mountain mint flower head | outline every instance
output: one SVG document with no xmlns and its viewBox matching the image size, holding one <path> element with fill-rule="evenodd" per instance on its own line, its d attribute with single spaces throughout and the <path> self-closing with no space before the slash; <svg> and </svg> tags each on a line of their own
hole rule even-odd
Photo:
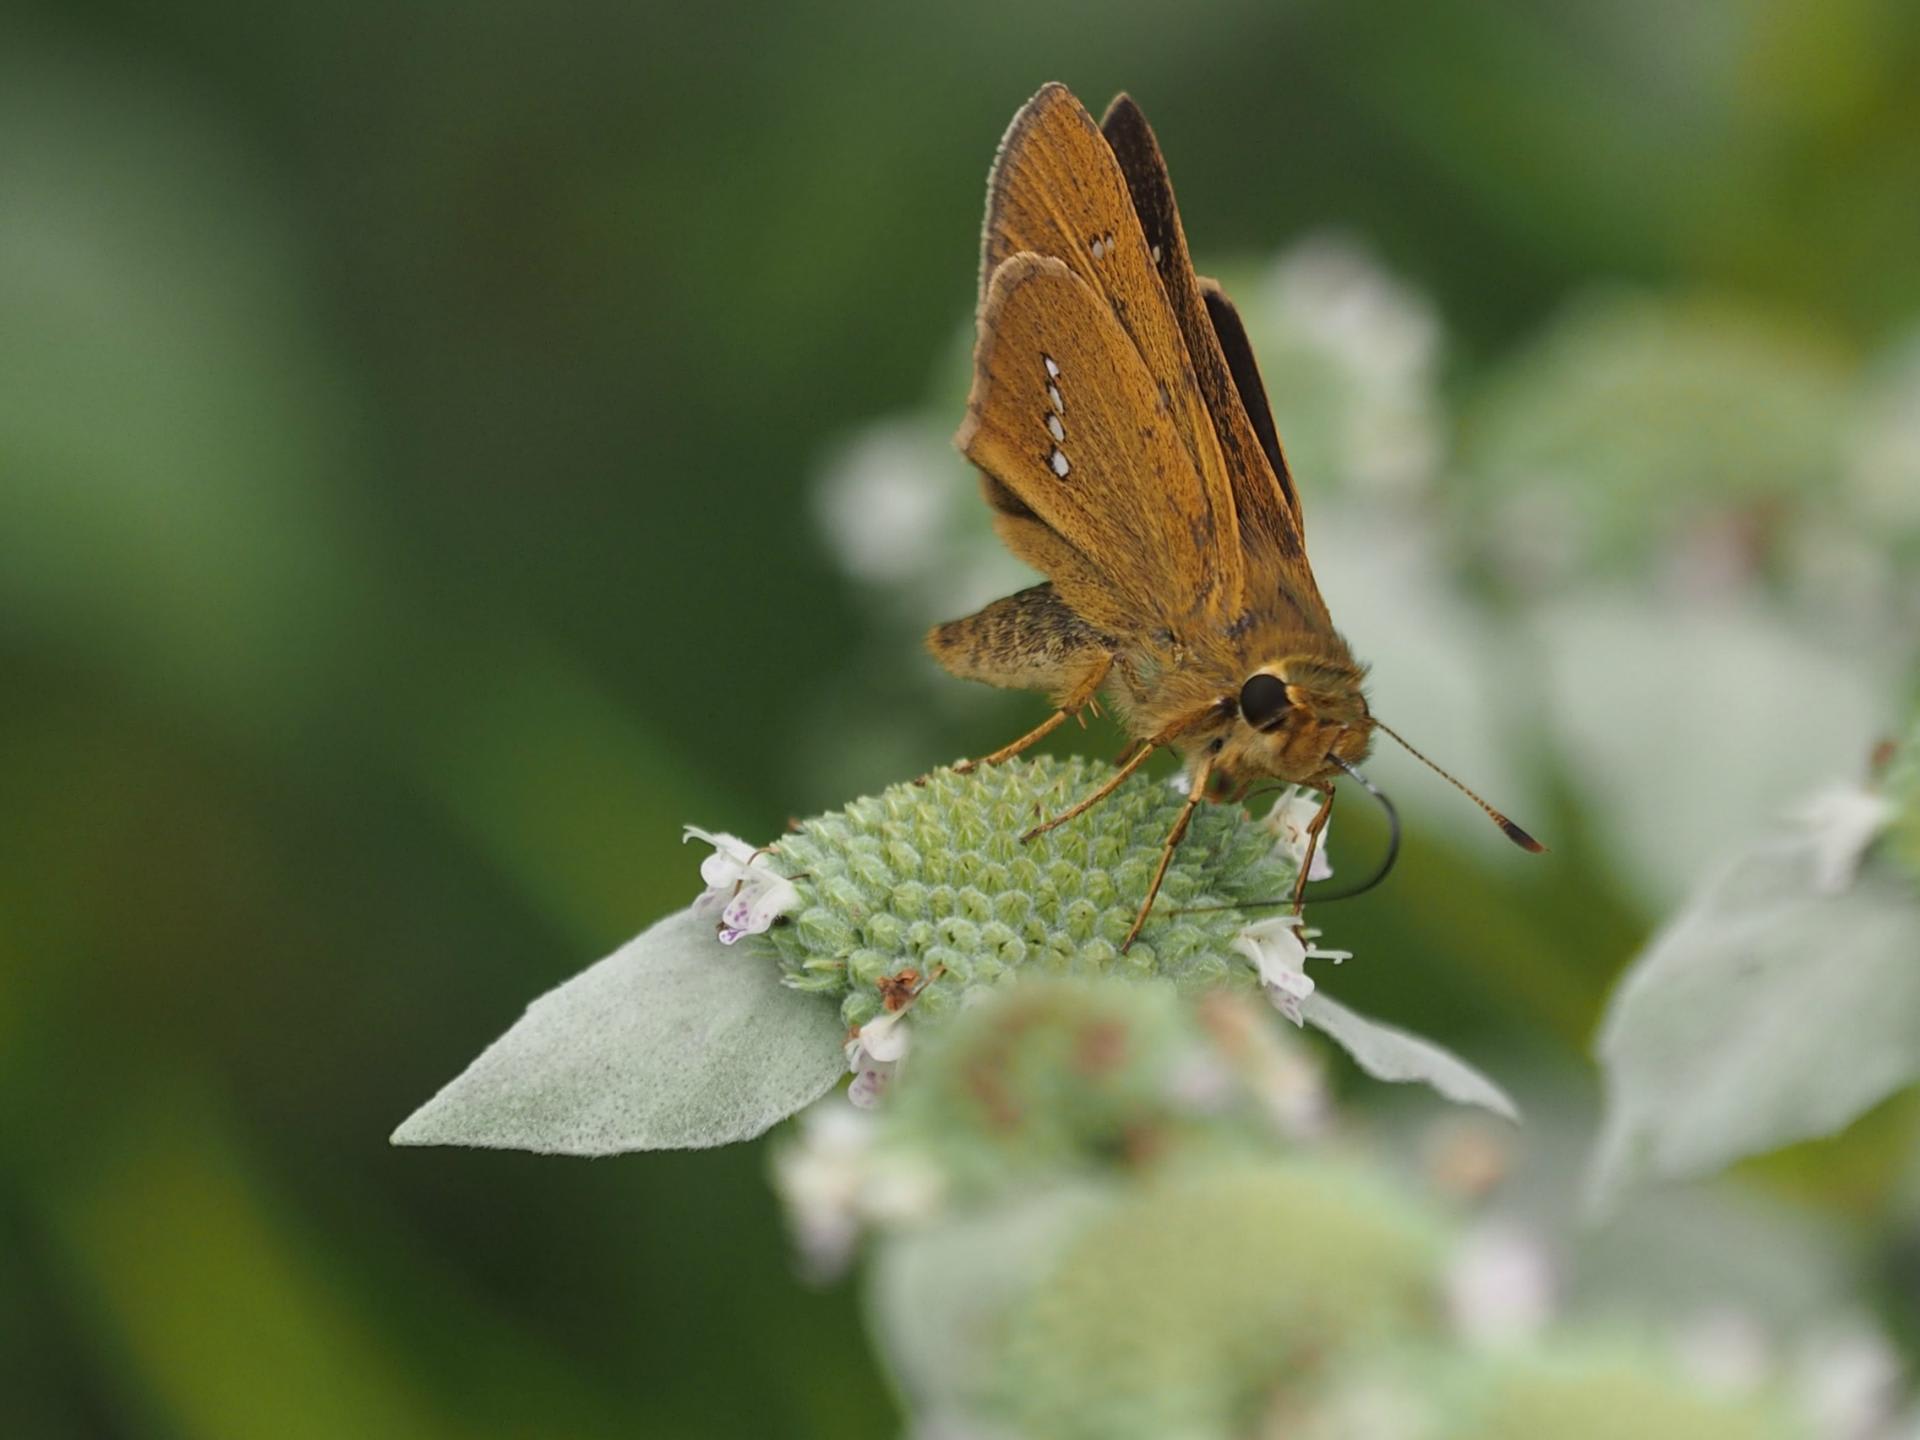
<svg viewBox="0 0 1920 1440">
<path fill-rule="evenodd" d="M 698 838 L 715 848 L 701 864 L 701 875 L 708 888 L 696 902 L 696 912 L 719 914 L 718 935 L 723 944 L 735 944 L 743 935 L 764 933 L 778 918 L 798 906 L 801 897 L 792 882 L 778 872 L 768 863 L 769 853 L 725 832 L 715 834 L 687 825 L 682 840 Z"/>
<path fill-rule="evenodd" d="M 1439 1230 L 1417 1206 L 1377 1176 L 1309 1154 L 1278 1160 L 1241 1160 L 1161 1171 L 1121 1193 L 1110 1207 L 1075 1227 L 1031 1290 L 996 1327 L 995 1408 L 1015 1433 L 1059 1440 L 1141 1440 L 1248 1435 L 1250 1419 L 1320 1385 L 1328 1370 L 1355 1354 L 1385 1351 L 1424 1332 L 1436 1310 Z M 1295 1427 L 1256 1432 L 1294 1435 Z"/>
<path fill-rule="evenodd" d="M 1165 982 L 1102 978 L 1037 979 L 987 989 L 916 1049 L 913 1075 L 884 1112 L 884 1146 L 920 1157 L 940 1171 L 946 1194 L 972 1201 L 1075 1179 L 1153 1172 L 1204 1157 L 1271 1154 L 1277 1142 L 1299 1140 L 1316 1130 L 1329 1105 L 1319 1064 L 1301 1040 L 1273 1022 L 1250 994 L 1217 991 L 1193 1000 Z"/>
<path fill-rule="evenodd" d="M 904 1054 L 907 1030 L 950 1017 L 969 992 L 1018 977 L 1111 975 L 1171 981 L 1185 993 L 1252 981 L 1253 974 L 1234 959 L 1234 941 L 1258 911 L 1236 908 L 1289 897 L 1297 868 L 1269 830 L 1232 805 L 1203 805 L 1171 863 L 1149 922 L 1131 949 L 1121 949 L 1183 800 L 1168 788 L 1148 781 L 1129 783 L 1081 818 L 1022 843 L 1036 816 L 1062 809 L 1102 780 L 1106 768 L 1088 760 L 1043 758 L 958 774 L 945 770 L 811 819 L 757 853 L 732 837 L 692 832 L 716 847 L 702 868 L 710 889 L 702 904 L 723 903 L 722 938 L 766 931 L 787 986 L 836 997 L 848 1032 L 848 1055 L 869 1099 Z"/>
</svg>

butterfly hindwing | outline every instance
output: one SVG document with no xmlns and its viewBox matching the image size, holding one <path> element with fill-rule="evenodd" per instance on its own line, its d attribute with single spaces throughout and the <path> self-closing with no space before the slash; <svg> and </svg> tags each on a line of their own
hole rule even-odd
<svg viewBox="0 0 1920 1440">
<path fill-rule="evenodd" d="M 1199 291 L 1241 403 L 1257 439 L 1275 475 L 1279 476 L 1284 489 L 1293 497 L 1290 503 L 1298 516 L 1298 500 L 1293 491 L 1261 373 L 1246 330 L 1236 307 L 1216 279 L 1197 275 Z"/>
<path fill-rule="evenodd" d="M 1102 299 L 1149 374 L 1166 390 L 1169 413 L 1191 468 L 1217 508 L 1233 493 L 1229 471 L 1177 317 L 1170 311 L 1125 177 L 1098 126 L 1069 90 L 1056 83 L 1042 88 L 1015 117 L 1001 143 L 989 181 L 982 249 L 981 298 L 983 328 L 989 283 L 1000 264 L 1023 251 L 1051 257 L 1066 265 Z"/>
<path fill-rule="evenodd" d="M 1009 546 L 1047 571 L 1063 598 L 1089 622 L 1130 635 L 1227 625 L 1240 610 L 1244 579 L 1231 493 L 1204 483 L 1181 436 L 1168 388 L 1151 371 L 1105 297 L 1060 258 L 1022 252 L 997 266 L 982 306 L 969 413 L 956 439 L 965 455 L 988 476 L 985 487 Z"/>
<path fill-rule="evenodd" d="M 1285 474 L 1278 438 L 1260 371 L 1239 313 L 1217 280 L 1197 276 L 1198 287 L 1240 401 L 1264 454 L 1281 467 L 1276 473 Z M 1303 539 L 1296 524 L 1293 547 L 1251 545 L 1247 559 L 1249 570 L 1259 577 L 1254 585 L 1256 609 L 1261 597 L 1278 590 L 1304 624 L 1316 630 L 1330 630 L 1332 622 L 1305 553 Z M 1245 534 L 1245 511 L 1241 516 Z"/>
</svg>

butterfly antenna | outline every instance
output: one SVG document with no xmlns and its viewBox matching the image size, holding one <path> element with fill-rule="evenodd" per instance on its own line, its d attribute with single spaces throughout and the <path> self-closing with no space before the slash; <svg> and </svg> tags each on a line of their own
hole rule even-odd
<svg viewBox="0 0 1920 1440">
<path fill-rule="evenodd" d="M 1479 806 L 1515 844 L 1532 853 L 1544 853 L 1547 848 L 1521 827 L 1492 806 L 1457 778 L 1437 764 L 1409 743 L 1389 726 L 1375 717 L 1373 724 L 1393 739 L 1412 756 L 1440 776 Z M 1361 777 L 1355 774 L 1355 778 L 1372 790 Z"/>
</svg>

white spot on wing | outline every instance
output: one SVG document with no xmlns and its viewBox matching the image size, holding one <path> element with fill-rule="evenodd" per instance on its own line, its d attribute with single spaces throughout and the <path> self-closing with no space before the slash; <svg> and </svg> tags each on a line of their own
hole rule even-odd
<svg viewBox="0 0 1920 1440">
<path fill-rule="evenodd" d="M 1069 461 L 1062 450 L 1056 448 L 1051 452 L 1050 465 L 1057 477 L 1065 478 L 1068 474 L 1070 469 Z"/>
<path fill-rule="evenodd" d="M 1064 413 L 1064 406 L 1060 392 L 1056 386 L 1048 385 L 1047 391 L 1051 405 L 1057 413 Z"/>
<path fill-rule="evenodd" d="M 1055 441 L 1064 441 L 1064 428 L 1058 415 L 1048 415 L 1045 422 L 1048 430 Z"/>
<path fill-rule="evenodd" d="M 1059 365 L 1049 356 L 1042 355 L 1049 378 L 1057 379 L 1061 372 Z"/>
<path fill-rule="evenodd" d="M 1099 260 L 1104 258 L 1104 244 L 1101 238 L 1095 238 L 1091 244 L 1091 252 L 1094 259 Z"/>
</svg>

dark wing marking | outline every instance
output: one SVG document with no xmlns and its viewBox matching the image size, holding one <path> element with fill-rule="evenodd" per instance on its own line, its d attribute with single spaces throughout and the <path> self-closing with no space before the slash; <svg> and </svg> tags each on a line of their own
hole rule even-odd
<svg viewBox="0 0 1920 1440">
<path fill-rule="evenodd" d="M 1178 323 L 1229 472 L 1244 541 L 1252 548 L 1264 548 L 1283 561 L 1305 554 L 1299 501 L 1267 413 L 1265 434 L 1258 428 L 1193 271 L 1167 168 L 1150 126 L 1137 105 L 1125 94 L 1115 98 L 1102 123 L 1102 131 L 1123 175 L 1171 309 Z"/>
<path fill-rule="evenodd" d="M 1254 352 L 1239 313 L 1218 282 L 1210 277 L 1195 277 L 1244 410 L 1273 471 L 1291 494 L 1291 480 L 1280 446 L 1277 430 Z M 1293 504 L 1298 512 L 1297 496 Z"/>
</svg>

